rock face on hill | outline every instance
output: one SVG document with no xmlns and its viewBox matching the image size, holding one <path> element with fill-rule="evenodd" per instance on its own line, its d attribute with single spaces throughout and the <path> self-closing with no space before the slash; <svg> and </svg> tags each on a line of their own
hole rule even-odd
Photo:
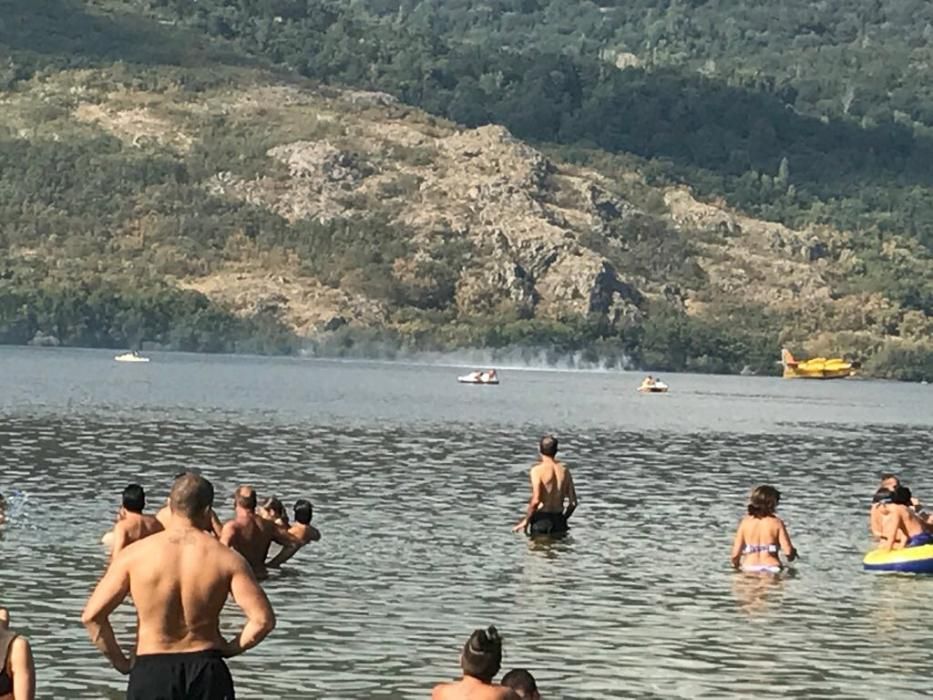
<svg viewBox="0 0 933 700">
<path fill-rule="evenodd" d="M 149 89 L 88 71 L 60 73 L 6 95 L 0 106 L 5 130 L 17 138 L 56 143 L 69 138 L 110 139 L 131 163 L 138 153 L 184 169 L 171 196 L 209 198 L 208 210 L 236 204 L 244 219 L 223 220 L 199 239 L 188 235 L 186 219 L 160 200 L 161 213 L 145 209 L 150 191 L 135 195 L 136 218 L 109 232 L 107 246 L 113 257 L 96 260 L 97 272 L 120 272 L 141 267 L 178 287 L 196 290 L 244 315 L 274 315 L 302 337 L 315 338 L 346 327 L 417 330 L 472 319 L 563 321 L 584 318 L 621 331 L 643 322 L 655 299 L 699 317 L 742 303 L 791 320 L 784 335 L 817 352 L 837 347 L 840 336 L 857 348 L 877 347 L 886 337 L 923 338 L 933 332 L 928 318 L 875 293 L 849 291 L 843 282 L 861 263 L 852 252 L 848 234 L 827 228 L 800 231 L 745 216 L 718 204 L 699 202 L 686 187 L 650 188 L 634 170 L 615 180 L 595 171 L 555 161 L 498 126 L 464 129 L 414 110 L 385 95 L 285 84 L 258 72 L 193 93 L 172 89 Z M 51 238 L 47 245 L 6 251 L 12 259 L 61 256 Z M 38 109 L 55 110 L 55 119 L 33 123 Z M 890 256 L 910 256 L 893 241 Z M 275 233 L 268 233 L 271 220 L 282 222 Z"/>
</svg>

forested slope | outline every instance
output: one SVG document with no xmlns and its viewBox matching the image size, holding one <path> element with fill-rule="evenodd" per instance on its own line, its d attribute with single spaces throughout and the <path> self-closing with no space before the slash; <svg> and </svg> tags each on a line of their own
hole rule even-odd
<svg viewBox="0 0 933 700">
<path fill-rule="evenodd" d="M 653 366 L 723 370 L 767 366 L 782 341 L 811 352 L 847 351 L 874 359 L 875 371 L 909 377 L 930 375 L 933 218 L 928 6 L 892 2 L 784 3 L 777 9 L 749 3 L 365 2 L 98 2 L 5 0 L 0 27 L 0 89 L 6 89 L 0 133 L 0 242 L 6 249 L 0 340 L 19 343 L 45 333 L 72 344 L 115 344 L 144 341 L 197 349 L 290 350 L 311 336 L 330 351 L 360 350 L 360 338 L 413 348 L 530 343 L 602 353 Z M 243 101 L 284 86 L 299 93 L 285 112 L 238 110 Z M 498 122 L 539 149 L 525 150 L 500 131 L 463 132 L 403 106 L 405 102 L 469 128 Z M 474 182 L 480 203 L 436 196 L 453 172 Z M 312 175 L 331 183 L 308 192 L 293 184 Z M 487 269 L 504 254 L 521 272 Z M 523 181 L 502 176 L 505 163 L 529 172 Z M 561 270 L 562 261 L 581 256 L 593 265 Z M 482 297 L 476 279 L 508 300 Z M 399 100 L 353 92 L 349 88 L 385 91 Z M 283 297 L 276 303 L 256 303 L 256 295 Z M 448 151 L 459 137 L 466 151 Z M 259 277 L 279 271 L 277 284 Z"/>
</svg>

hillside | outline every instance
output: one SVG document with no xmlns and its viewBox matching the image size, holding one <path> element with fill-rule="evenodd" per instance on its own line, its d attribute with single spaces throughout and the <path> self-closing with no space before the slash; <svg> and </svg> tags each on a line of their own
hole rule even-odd
<svg viewBox="0 0 933 700">
<path fill-rule="evenodd" d="M 341 353 L 527 346 L 656 368 L 737 371 L 746 365 L 771 372 L 781 343 L 803 354 L 840 352 L 863 357 L 878 375 L 933 379 L 930 296 L 933 268 L 922 237 L 891 231 L 877 237 L 824 220 L 770 223 L 740 212 L 729 202 L 642 157 L 585 143 L 529 145 L 496 124 L 467 128 L 418 110 L 383 92 L 325 85 L 280 70 L 191 28 L 149 18 L 130 7 L 107 13 L 99 5 L 65 4 L 74 16 L 55 12 L 53 5 L 15 3 L 0 27 L 0 42 L 12 58 L 0 102 L 0 341 L 116 346 L 144 344 L 187 349 Z M 793 167 L 785 165 L 768 185 L 787 188 Z M 33 38 L 16 30 L 41 15 Z"/>
</svg>

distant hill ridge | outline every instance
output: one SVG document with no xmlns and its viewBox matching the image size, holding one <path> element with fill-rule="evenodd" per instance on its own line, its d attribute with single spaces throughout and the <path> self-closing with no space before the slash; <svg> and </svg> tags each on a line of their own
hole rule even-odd
<svg viewBox="0 0 933 700">
<path fill-rule="evenodd" d="M 0 341 L 117 346 L 147 344 L 188 349 L 287 352 L 303 347 L 327 354 L 531 345 L 663 369 L 772 372 L 781 343 L 807 354 L 848 354 L 863 357 L 871 373 L 906 378 L 933 378 L 929 292 L 933 270 L 927 250 L 910 237 L 885 232 L 880 241 L 825 223 L 791 227 L 741 214 L 722 199 L 703 201 L 651 161 L 583 146 L 526 145 L 500 125 L 465 129 L 407 106 L 396 96 L 378 91 L 321 86 L 266 66 L 226 44 L 146 17 L 131 7 L 109 15 L 91 4 L 64 4 L 76 17 L 54 16 L 52 4 L 19 5 L 0 24 L 0 49 L 10 56 L 0 107 L 0 250 Z M 782 165 L 768 186 L 786 188 L 792 166 Z M 35 36 L 15 31 L 22 21 L 38 18 Z M 156 37 L 136 47 L 134 37 Z"/>
</svg>

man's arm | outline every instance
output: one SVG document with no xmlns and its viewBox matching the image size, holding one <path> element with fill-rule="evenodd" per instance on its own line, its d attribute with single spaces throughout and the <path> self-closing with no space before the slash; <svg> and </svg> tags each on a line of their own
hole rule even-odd
<svg viewBox="0 0 933 700">
<path fill-rule="evenodd" d="M 211 523 L 214 536 L 220 539 L 223 529 L 223 525 L 213 509 L 212 507 L 211 512 Z"/>
<path fill-rule="evenodd" d="M 234 521 L 229 521 L 222 526 L 220 534 L 218 538 L 220 543 L 226 546 L 230 547 L 236 531 L 236 529 Z"/>
<path fill-rule="evenodd" d="M 230 592 L 236 604 L 240 607 L 247 619 L 246 624 L 236 637 L 227 642 L 224 652 L 226 658 L 238 655 L 257 645 L 272 631 L 276 623 L 274 612 L 266 595 L 257 582 L 250 567 L 242 557 L 236 555 L 236 563 L 230 586 Z"/>
<path fill-rule="evenodd" d="M 34 700 L 36 689 L 35 669 L 33 656 L 28 641 L 21 637 L 17 637 L 12 644 L 9 655 L 9 663 L 13 679 L 13 699 L 18 700 Z"/>
<path fill-rule="evenodd" d="M 281 545 L 283 549 L 266 565 L 272 568 L 276 568 L 293 557 L 304 544 L 302 540 L 290 532 L 282 526 L 273 524 L 272 531 L 272 537 L 273 541 Z"/>
<path fill-rule="evenodd" d="M 530 475 L 532 493 L 526 511 L 526 516 L 513 527 L 513 531 L 523 531 L 527 526 L 531 517 L 538 508 L 541 502 L 541 486 L 540 481 L 536 476 L 533 469 Z"/>
<path fill-rule="evenodd" d="M 573 479 L 569 470 L 566 471 L 567 483 L 567 489 L 566 496 L 568 504 L 564 514 L 564 519 L 569 519 L 577 507 L 578 503 L 577 496 Z"/>
<path fill-rule="evenodd" d="M 111 555 L 111 561 L 115 558 L 120 551 L 126 546 L 128 537 L 126 530 L 122 523 L 118 523 L 114 528 L 113 533 L 113 541 Z"/>
<path fill-rule="evenodd" d="M 129 576 L 125 556 L 114 560 L 92 594 L 82 614 L 82 622 L 87 629 L 92 641 L 111 663 L 115 669 L 124 674 L 129 673 L 130 663 L 117 642 L 108 617 L 125 598 L 129 591 Z"/>
</svg>

